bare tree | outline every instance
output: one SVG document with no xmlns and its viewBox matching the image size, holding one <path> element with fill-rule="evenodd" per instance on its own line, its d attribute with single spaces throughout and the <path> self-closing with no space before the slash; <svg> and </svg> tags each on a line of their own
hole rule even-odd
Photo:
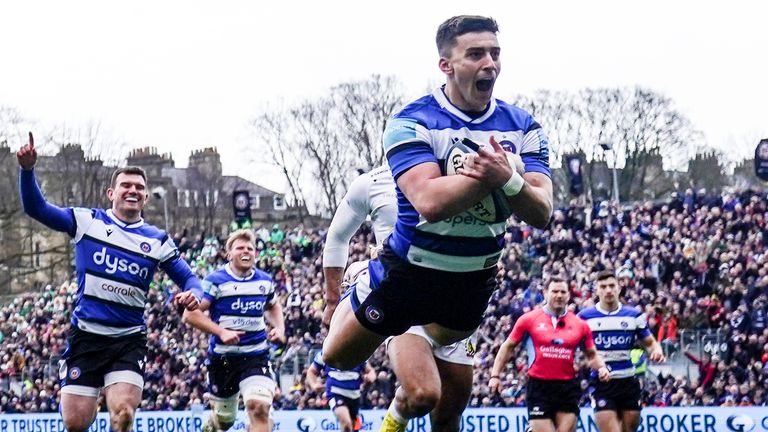
<svg viewBox="0 0 768 432">
<path fill-rule="evenodd" d="M 702 145 L 702 135 L 683 114 L 676 109 L 671 99 L 655 91 L 638 87 L 633 89 L 611 88 L 584 89 L 576 93 L 540 91 L 530 98 L 518 97 L 517 104 L 531 112 L 542 125 L 550 138 L 553 158 L 552 163 L 555 167 L 564 153 L 582 152 L 588 161 L 585 167 L 585 185 L 588 195 L 592 193 L 596 175 L 592 162 L 605 162 L 606 156 L 599 147 L 599 143 L 610 143 L 615 150 L 619 167 L 623 166 L 620 177 L 620 194 L 623 199 L 637 199 L 644 198 L 649 187 L 660 181 L 661 161 L 668 168 L 682 169 L 690 158 Z"/>
<path fill-rule="evenodd" d="M 300 186 L 302 177 L 305 172 L 305 161 L 301 153 L 293 145 L 293 138 L 290 133 L 290 121 L 287 111 L 282 109 L 269 109 L 251 121 L 251 126 L 257 140 L 257 148 L 255 152 L 260 153 L 263 147 L 274 166 L 280 170 L 288 185 L 289 191 L 288 204 L 293 205 L 306 202 L 305 190 Z M 299 219 L 303 220 L 304 215 L 300 214 Z M 304 207 L 300 204 L 299 209 Z M 260 156 L 259 161 L 263 160 Z"/>
<path fill-rule="evenodd" d="M 321 98 L 314 101 L 308 101 L 290 111 L 292 121 L 296 134 L 296 143 L 300 152 L 311 164 L 321 196 L 312 203 L 323 212 L 331 213 L 335 210 L 342 195 L 338 192 L 346 190 L 346 175 L 355 158 L 353 151 L 341 137 L 334 116 L 333 108 L 334 104 L 330 98 Z"/>
<path fill-rule="evenodd" d="M 257 137 L 258 146 L 264 150 L 284 175 L 295 203 L 305 203 L 322 213 L 329 214 L 335 210 L 347 187 L 352 169 L 362 167 L 368 169 L 383 162 L 381 139 L 386 121 L 403 101 L 399 82 L 394 78 L 375 75 L 368 80 L 345 83 L 333 87 L 327 95 L 315 99 L 307 100 L 286 109 L 276 110 L 272 109 L 259 115 L 251 124 Z"/>
<path fill-rule="evenodd" d="M 343 139 L 347 140 L 356 153 L 362 160 L 365 169 L 370 169 L 382 163 L 384 159 L 383 147 L 381 141 L 386 122 L 396 109 L 405 103 L 400 81 L 391 76 L 372 75 L 368 80 L 345 83 L 339 85 L 331 89 L 331 97 L 335 103 L 342 126 L 340 134 Z"/>
</svg>

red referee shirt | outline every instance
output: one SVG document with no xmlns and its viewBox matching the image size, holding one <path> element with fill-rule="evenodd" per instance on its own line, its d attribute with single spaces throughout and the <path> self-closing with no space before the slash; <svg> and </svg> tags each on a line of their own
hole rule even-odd
<svg viewBox="0 0 768 432">
<path fill-rule="evenodd" d="M 508 339 L 517 344 L 524 342 L 528 353 L 528 375 L 537 379 L 550 380 L 569 380 L 575 378 L 574 359 L 576 348 L 590 349 L 595 347 L 591 331 L 587 323 L 570 311 L 560 317 L 556 317 L 541 307 L 529 312 L 520 317 L 515 324 Z"/>
</svg>

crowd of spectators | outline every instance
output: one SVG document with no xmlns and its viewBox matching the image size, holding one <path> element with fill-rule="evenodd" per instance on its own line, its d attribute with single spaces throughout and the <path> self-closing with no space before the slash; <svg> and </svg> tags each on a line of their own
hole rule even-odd
<svg viewBox="0 0 768 432">
<path fill-rule="evenodd" d="M 645 406 L 734 405 L 765 405 L 768 398 L 768 268 L 764 242 L 768 204 L 767 196 L 749 192 L 709 195 L 687 191 L 664 202 L 619 207 L 603 202 L 587 210 L 576 202 L 556 211 L 549 227 L 541 231 L 513 221 L 505 235 L 506 249 L 498 268 L 498 287 L 479 332 L 475 356 L 475 383 L 470 403 L 472 407 L 524 406 L 527 359 L 522 349 L 502 376 L 501 392 L 491 395 L 487 385 L 494 354 L 518 317 L 542 301 L 542 281 L 554 274 L 568 277 L 572 296 L 571 306 L 575 312 L 594 303 L 593 282 L 598 271 L 616 269 L 626 302 L 645 311 L 651 328 L 670 358 L 669 366 L 643 368 L 643 402 Z M 323 306 L 322 248 L 325 230 L 277 226 L 257 228 L 258 267 L 272 274 L 286 315 L 287 344 L 272 351 L 281 386 L 274 403 L 277 409 L 327 408 L 327 400 L 304 386 L 304 372 L 326 334 L 320 323 Z M 59 409 L 58 359 L 65 348 L 70 312 L 78 287 L 72 281 L 15 297 L 0 307 L 0 412 L 54 412 Z M 153 282 L 146 313 L 149 345 L 142 410 L 174 410 L 207 408 L 206 376 L 207 336 L 185 325 L 170 299 L 177 289 L 162 273 Z M 201 278 L 224 262 L 223 238 L 201 234 L 191 238 L 184 232 L 174 235 L 180 251 Z M 397 385 L 382 347 L 368 360 L 378 372 L 376 381 L 364 386 L 362 408 L 387 408 Z M 368 227 L 363 227 L 352 241 L 349 262 L 365 259 L 373 236 Z M 590 386 L 587 368 L 581 363 L 579 375 L 584 393 L 582 403 L 588 406 Z M 704 350 L 700 335 L 710 332 L 712 342 Z"/>
</svg>

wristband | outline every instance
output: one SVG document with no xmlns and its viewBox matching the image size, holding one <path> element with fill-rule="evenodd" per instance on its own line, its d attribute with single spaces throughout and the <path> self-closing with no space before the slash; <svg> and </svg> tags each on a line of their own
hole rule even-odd
<svg viewBox="0 0 768 432">
<path fill-rule="evenodd" d="M 512 197 L 518 194 L 522 189 L 525 184 L 525 181 L 521 175 L 516 171 L 515 171 L 509 179 L 501 188 L 505 195 L 509 197 Z"/>
<path fill-rule="evenodd" d="M 499 376 L 497 375 L 493 375 L 489 378 L 491 379 L 495 379 L 493 378 L 498 379 L 499 379 Z"/>
</svg>

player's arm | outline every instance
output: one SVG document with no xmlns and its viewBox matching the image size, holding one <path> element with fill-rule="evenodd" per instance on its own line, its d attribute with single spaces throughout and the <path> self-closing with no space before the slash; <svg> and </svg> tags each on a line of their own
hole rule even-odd
<svg viewBox="0 0 768 432">
<path fill-rule="evenodd" d="M 610 372 L 601 356 L 597 352 L 596 348 L 593 346 L 590 348 L 585 348 L 584 353 L 589 367 L 598 372 L 598 378 L 602 381 L 606 381 L 610 380 Z"/>
<path fill-rule="evenodd" d="M 463 212 L 486 196 L 493 190 L 495 185 L 485 183 L 479 180 L 459 175 L 451 176 L 442 176 L 433 148 L 429 143 L 431 139 L 427 130 L 418 120 L 405 118 L 395 118 L 387 123 L 383 139 L 385 153 L 393 176 L 399 188 L 420 215 L 430 222 L 435 222 Z"/>
<path fill-rule="evenodd" d="M 375 370 L 370 364 L 366 363 L 363 375 L 363 381 L 368 383 L 372 383 L 376 381 L 377 375 L 376 377 L 376 372 Z"/>
<path fill-rule="evenodd" d="M 525 222 L 537 228 L 545 228 L 549 222 L 553 209 L 553 187 L 551 179 L 546 175 L 536 172 L 527 172 L 522 175 L 525 182 L 522 188 L 518 194 L 507 198 L 510 205 L 516 215 Z"/>
<path fill-rule="evenodd" d="M 654 337 L 647 324 L 647 316 L 644 314 L 640 314 L 635 319 L 636 329 L 636 335 L 637 339 L 641 340 L 648 354 L 649 360 L 657 363 L 666 361 L 662 347 Z"/>
<path fill-rule="evenodd" d="M 322 380 L 321 373 L 321 369 L 319 369 L 317 365 L 314 361 L 307 369 L 305 382 L 308 388 L 312 389 L 316 394 L 320 394 L 324 389 L 324 384 Z"/>
<path fill-rule="evenodd" d="M 163 246 L 172 248 L 171 256 L 161 262 L 160 266 L 177 285 L 182 288 L 182 292 L 175 295 L 173 301 L 189 310 L 195 310 L 199 305 L 200 301 L 203 297 L 203 292 L 200 279 L 193 273 L 187 262 L 180 257 L 178 251 L 169 238 Z"/>
<path fill-rule="evenodd" d="M 509 155 L 492 136 L 490 140 L 491 149 L 480 148 L 477 155 L 470 156 L 469 161 L 465 162 L 465 168 L 457 170 L 460 174 L 494 185 L 502 190 L 515 214 L 526 223 L 538 228 L 544 228 L 549 222 L 553 207 L 553 190 L 548 163 L 548 152 L 545 146 L 546 142 L 539 143 L 540 147 L 536 153 L 522 154 L 519 159 L 514 155 Z M 523 145 L 523 149 L 532 145 L 534 139 L 539 136 L 535 129 L 526 134 L 526 141 Z"/>
<path fill-rule="evenodd" d="M 610 381 L 610 372 L 601 356 L 598 354 L 594 340 L 593 334 L 587 322 L 582 319 L 580 319 L 582 327 L 582 334 L 584 335 L 582 341 L 582 349 L 586 357 L 588 366 L 597 372 L 600 381 Z"/>
<path fill-rule="evenodd" d="M 72 209 L 62 208 L 51 204 L 46 201 L 35 177 L 34 169 L 37 159 L 33 135 L 29 131 L 29 142 L 17 152 L 17 159 L 20 167 L 19 182 L 19 190 L 23 209 L 26 214 L 50 228 L 61 232 L 65 232 L 74 238 L 76 233 L 76 221 Z"/>
<path fill-rule="evenodd" d="M 497 353 L 491 370 L 491 374 L 489 382 L 489 386 L 491 393 L 499 392 L 500 378 L 502 372 L 503 372 L 511 358 L 516 347 L 527 337 L 528 317 L 524 316 L 517 320 L 510 334 L 500 347 Z"/>
<path fill-rule="evenodd" d="M 237 344 L 241 335 L 246 332 L 240 331 L 235 331 L 224 328 L 212 320 L 205 312 L 210 308 L 211 302 L 208 298 L 204 298 L 197 309 L 193 310 L 184 310 L 182 321 L 206 333 L 217 336 L 223 343 L 228 345 Z"/>
<path fill-rule="evenodd" d="M 396 179 L 398 187 L 413 205 L 417 212 L 429 222 L 434 222 L 454 216 L 468 209 L 472 205 L 487 196 L 494 188 L 477 180 L 463 176 L 442 176 L 439 166 L 436 162 L 425 162 L 410 168 Z"/>
<path fill-rule="evenodd" d="M 325 280 L 325 288 L 324 292 L 325 306 L 322 319 L 323 324 L 328 326 L 340 299 L 340 289 L 349 255 L 349 241 L 365 219 L 369 211 L 367 181 L 369 177 L 365 175 L 361 175 L 353 181 L 335 213 L 329 227 L 323 252 L 323 272 Z"/>
<path fill-rule="evenodd" d="M 651 335 L 650 335 L 642 339 L 643 345 L 644 345 L 650 361 L 658 363 L 662 363 L 666 361 L 666 359 L 663 353 L 663 349 L 656 339 Z"/>
<path fill-rule="evenodd" d="M 267 335 L 268 341 L 284 344 L 286 343 L 285 328 L 283 309 L 281 304 L 275 296 L 267 305 L 264 312 L 264 316 L 272 327 Z"/>
</svg>

